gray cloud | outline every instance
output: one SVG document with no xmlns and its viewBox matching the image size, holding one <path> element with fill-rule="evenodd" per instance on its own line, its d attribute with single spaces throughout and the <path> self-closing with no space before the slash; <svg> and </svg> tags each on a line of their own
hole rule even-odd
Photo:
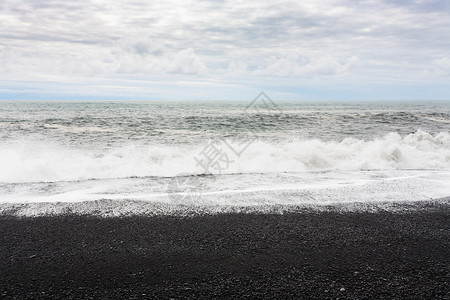
<svg viewBox="0 0 450 300">
<path fill-rule="evenodd" d="M 450 7 L 446 0 L 382 1 L 367 0 L 309 1 L 243 1 L 237 0 L 215 1 L 115 1 L 98 0 L 70 2 L 59 0 L 3 0 L 0 5 L 0 64 L 3 78 L 24 79 L 72 76 L 96 76 L 103 78 L 113 75 L 122 76 L 171 76 L 178 74 L 189 76 L 206 76 L 215 80 L 225 82 L 236 77 L 290 77 L 307 78 L 340 77 L 390 80 L 392 75 L 401 73 L 403 78 L 446 78 L 450 74 L 446 71 L 450 54 Z"/>
</svg>

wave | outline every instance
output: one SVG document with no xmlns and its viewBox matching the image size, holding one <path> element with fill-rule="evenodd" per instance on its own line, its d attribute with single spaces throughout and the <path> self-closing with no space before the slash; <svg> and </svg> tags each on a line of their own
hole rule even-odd
<svg viewBox="0 0 450 300">
<path fill-rule="evenodd" d="M 58 124 L 51 124 L 45 123 L 43 126 L 44 128 L 49 129 L 58 130 L 63 132 L 76 133 L 97 132 L 113 132 L 116 130 L 101 128 L 102 127 L 90 126 L 83 127 L 77 126 L 66 126 Z"/>
<path fill-rule="evenodd" d="M 11 183 L 17 182 L 66 181 L 150 176 L 165 177 L 175 176 L 181 173 L 196 174 L 211 173 L 215 174 L 254 173 L 271 173 L 340 170 L 373 170 L 424 169 L 450 170 L 450 133 L 442 132 L 435 135 L 420 130 L 415 133 L 404 136 L 394 133 L 390 133 L 381 138 L 368 141 L 352 138 L 347 138 L 339 142 L 317 140 L 319 139 L 282 142 L 254 141 L 237 156 L 230 144 L 220 143 L 214 144 L 214 149 L 221 153 L 216 163 L 222 163 L 222 167 L 204 170 L 199 162 L 205 162 L 202 157 L 212 153 L 207 143 L 199 145 L 157 145 L 147 146 L 132 144 L 114 149 L 77 149 L 45 141 L 17 141 L 0 145 L 0 182 Z"/>
</svg>

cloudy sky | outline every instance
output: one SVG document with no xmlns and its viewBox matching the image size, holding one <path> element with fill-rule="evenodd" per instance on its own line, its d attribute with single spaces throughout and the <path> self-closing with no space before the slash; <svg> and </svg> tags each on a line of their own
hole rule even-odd
<svg viewBox="0 0 450 300">
<path fill-rule="evenodd" d="M 232 99 L 251 100 L 262 89 L 275 99 L 325 99 L 450 99 L 450 0 L 332 0 L 262 1 L 246 0 L 202 1 L 88 0 L 84 1 L 46 0 L 0 0 L 0 99 Z"/>
</svg>

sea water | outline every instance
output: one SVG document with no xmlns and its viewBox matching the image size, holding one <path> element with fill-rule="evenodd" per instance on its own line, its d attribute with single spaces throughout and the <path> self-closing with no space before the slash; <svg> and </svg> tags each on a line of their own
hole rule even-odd
<svg viewBox="0 0 450 300">
<path fill-rule="evenodd" d="M 32 203 L 86 203 L 120 203 L 115 209 L 119 210 L 130 203 L 149 203 L 156 207 L 166 206 L 165 214 L 178 207 L 200 211 L 226 211 L 233 208 L 312 205 L 409 201 L 442 199 L 450 196 L 450 102 L 438 101 L 350 101 L 346 102 L 302 101 L 289 102 L 272 101 L 266 95 L 253 101 L 112 101 L 0 101 L 0 205 Z M 128 212 L 140 209 L 135 205 L 128 207 Z"/>
</svg>

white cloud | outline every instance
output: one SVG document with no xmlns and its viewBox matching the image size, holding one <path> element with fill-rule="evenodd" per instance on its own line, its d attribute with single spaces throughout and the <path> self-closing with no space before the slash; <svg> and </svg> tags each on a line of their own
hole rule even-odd
<svg viewBox="0 0 450 300">
<path fill-rule="evenodd" d="M 300 58 L 296 54 L 284 57 L 279 58 L 273 57 L 270 58 L 266 67 L 262 69 L 255 70 L 253 74 L 257 75 L 287 77 L 288 76 L 298 76 L 302 77 L 309 76 L 318 77 L 343 75 L 350 71 L 350 69 L 358 64 L 359 60 L 357 57 L 351 57 L 342 62 L 336 58 L 328 56 L 324 57 Z"/>
<path fill-rule="evenodd" d="M 204 64 L 201 59 L 197 56 L 192 48 L 188 48 L 178 52 L 174 58 L 173 62 L 169 66 L 168 70 L 170 73 L 191 74 L 206 74 L 207 70 Z"/>
<path fill-rule="evenodd" d="M 444 58 L 434 60 L 432 61 L 430 66 L 424 70 L 424 75 L 431 78 L 442 77 L 447 78 L 445 77 L 450 77 L 450 59 L 446 57 L 442 57 Z"/>
</svg>

